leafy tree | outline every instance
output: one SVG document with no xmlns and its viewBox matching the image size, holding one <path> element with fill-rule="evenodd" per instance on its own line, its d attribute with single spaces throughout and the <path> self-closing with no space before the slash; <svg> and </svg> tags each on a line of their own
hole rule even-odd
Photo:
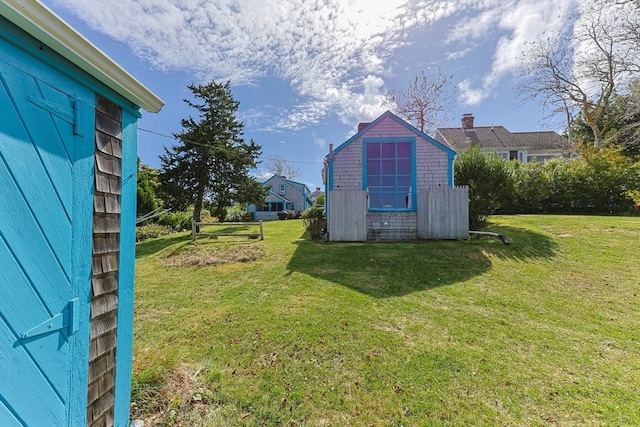
<svg viewBox="0 0 640 427">
<path fill-rule="evenodd" d="M 450 88 L 451 77 L 443 75 L 440 70 L 429 75 L 421 72 L 420 76 L 415 76 L 407 89 L 398 91 L 394 90 L 388 92 L 381 105 L 393 112 L 423 132 L 431 131 L 441 125 L 445 119 L 446 113 L 452 108 L 452 96 Z"/>
<path fill-rule="evenodd" d="M 183 210 L 189 206 L 193 206 L 193 221 L 200 221 L 203 207 L 210 206 L 214 215 L 223 221 L 226 209 L 235 203 L 262 203 L 265 196 L 263 188 L 256 180 L 249 176 L 249 169 L 257 167 L 257 159 L 261 153 L 261 147 L 252 140 L 248 143 L 243 139 L 243 124 L 235 118 L 240 104 L 232 96 L 229 80 L 224 84 L 213 82 L 204 85 L 189 85 L 195 100 L 183 100 L 191 107 L 195 108 L 199 114 L 198 120 L 191 118 L 181 120 L 183 132 L 175 135 L 180 142 L 169 149 L 165 148 L 165 154 L 160 156 L 161 162 L 160 180 L 163 198 L 168 206 L 178 210 Z"/>
<path fill-rule="evenodd" d="M 158 171 L 146 165 L 141 163 L 138 157 L 137 191 L 137 215 L 140 216 L 152 212 L 158 208 L 158 203 L 155 192 L 159 184 L 158 181 Z"/>
<path fill-rule="evenodd" d="M 495 153 L 484 153 L 479 145 L 474 145 L 457 157 L 454 166 L 454 178 L 457 185 L 467 185 L 469 189 L 469 223 L 470 229 L 476 229 L 482 226 L 490 215 L 494 214 L 511 195 L 512 182 L 509 169 L 509 164 Z"/>
<path fill-rule="evenodd" d="M 604 137 L 604 141 L 605 145 L 619 146 L 623 149 L 622 153 L 627 156 L 636 159 L 640 157 L 640 81 L 634 80 L 629 86 L 629 92 L 623 95 L 616 95 L 612 100 L 610 107 L 608 111 L 602 120 L 609 123 L 608 130 Z M 582 146 L 590 145 L 593 141 L 593 135 L 589 126 L 585 121 L 583 117 L 579 116 L 574 122 L 571 131 L 573 135 L 574 141 Z"/>
</svg>

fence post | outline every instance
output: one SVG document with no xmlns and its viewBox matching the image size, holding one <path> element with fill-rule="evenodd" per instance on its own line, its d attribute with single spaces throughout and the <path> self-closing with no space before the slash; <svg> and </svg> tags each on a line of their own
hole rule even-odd
<svg viewBox="0 0 640 427">
<path fill-rule="evenodd" d="M 192 221 L 192 242 L 196 240 L 196 221 Z"/>
<path fill-rule="evenodd" d="M 263 221 L 261 220 L 259 221 L 260 235 L 260 240 L 263 240 Z"/>
</svg>

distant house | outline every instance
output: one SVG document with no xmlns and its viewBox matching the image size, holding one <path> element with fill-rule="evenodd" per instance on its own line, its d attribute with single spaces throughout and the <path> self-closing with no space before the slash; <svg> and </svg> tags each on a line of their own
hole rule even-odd
<svg viewBox="0 0 640 427">
<path fill-rule="evenodd" d="M 137 144 L 137 123 L 142 111 L 158 112 L 163 104 L 161 100 L 45 6 L 34 0 L 1 0 L 0 5 L 0 289 L 0 426 L 129 426 L 133 335 Z"/>
<path fill-rule="evenodd" d="M 388 111 L 370 123 L 361 123 L 356 134 L 334 149 L 332 143 L 323 170 L 323 181 L 326 187 L 325 209 L 329 241 L 404 240 L 439 238 L 468 238 L 468 193 L 466 188 L 454 188 L 453 164 L 455 155 L 454 150 L 423 133 Z"/>
<path fill-rule="evenodd" d="M 310 193 L 310 197 L 313 204 L 315 204 L 315 203 L 317 199 L 320 195 L 324 195 L 324 192 L 320 190 L 322 189 L 320 187 L 316 187 L 316 190 Z"/>
<path fill-rule="evenodd" d="M 462 118 L 462 127 L 450 128 L 438 128 L 435 135 L 435 139 L 446 145 L 451 147 L 458 153 L 462 152 L 475 145 L 479 145 L 485 151 L 494 151 L 499 155 L 507 160 L 514 159 L 524 163 L 534 161 L 543 162 L 552 158 L 563 157 L 569 159 L 577 154 L 566 138 L 553 131 L 511 132 L 502 126 L 474 126 L 474 115 L 465 113 Z"/>
<path fill-rule="evenodd" d="M 274 175 L 262 183 L 263 187 L 268 189 L 267 196 L 264 205 L 256 205 L 252 204 L 247 206 L 247 212 L 254 214 L 254 221 L 278 219 L 278 212 L 287 211 L 291 211 L 299 213 L 312 206 L 313 202 L 310 195 L 310 191 L 305 184 L 290 180 L 282 176 Z"/>
</svg>

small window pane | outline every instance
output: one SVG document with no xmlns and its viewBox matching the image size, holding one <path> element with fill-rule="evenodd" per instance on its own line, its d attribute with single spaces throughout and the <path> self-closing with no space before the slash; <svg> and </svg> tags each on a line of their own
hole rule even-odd
<svg viewBox="0 0 640 427">
<path fill-rule="evenodd" d="M 382 206 L 382 200 L 380 196 L 380 193 L 376 192 L 370 192 L 369 195 L 369 204 L 371 208 L 381 208 Z"/>
<path fill-rule="evenodd" d="M 397 206 L 396 197 L 395 193 L 383 193 L 381 194 L 382 206 L 384 208 L 396 208 Z"/>
<path fill-rule="evenodd" d="M 396 158 L 396 144 L 394 143 L 386 143 L 382 144 L 382 158 L 385 159 L 392 159 Z"/>
<path fill-rule="evenodd" d="M 368 178 L 367 185 L 370 190 L 373 188 L 380 187 L 381 185 L 381 176 L 379 175 L 375 175 L 373 176 L 369 176 Z"/>
<path fill-rule="evenodd" d="M 381 164 L 380 160 L 376 159 L 374 160 L 368 160 L 367 163 L 367 173 L 370 175 L 379 175 L 381 172 Z"/>
<path fill-rule="evenodd" d="M 392 189 L 396 187 L 396 176 L 394 175 L 383 175 L 382 178 L 382 186 L 387 189 Z"/>
<path fill-rule="evenodd" d="M 408 189 L 411 185 L 411 176 L 409 175 L 399 175 L 397 178 L 397 184 L 398 188 L 406 188 Z"/>
<path fill-rule="evenodd" d="M 398 143 L 397 146 L 397 157 L 400 158 L 409 158 L 410 160 L 411 154 L 411 144 L 409 143 Z"/>
<path fill-rule="evenodd" d="M 369 143 L 371 144 L 367 144 L 367 158 L 372 159 L 379 159 L 381 156 L 381 144 L 377 143 Z"/>
<path fill-rule="evenodd" d="M 397 162 L 397 173 L 400 174 L 410 174 L 411 172 L 411 159 L 399 159 Z"/>
<path fill-rule="evenodd" d="M 396 172 L 396 160 L 394 159 L 386 159 L 382 160 L 382 174 L 386 175 L 395 174 Z"/>
</svg>

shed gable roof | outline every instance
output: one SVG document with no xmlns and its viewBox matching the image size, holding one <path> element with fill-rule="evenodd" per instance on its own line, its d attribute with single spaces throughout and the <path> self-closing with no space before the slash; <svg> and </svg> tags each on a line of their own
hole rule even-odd
<svg viewBox="0 0 640 427">
<path fill-rule="evenodd" d="M 119 65 L 43 4 L 36 0 L 1 0 L 0 5 L 0 14 L 24 31 L 41 41 L 60 55 L 126 99 L 149 112 L 158 112 L 165 103 Z"/>
<path fill-rule="evenodd" d="M 451 156 L 455 156 L 455 151 L 450 147 L 422 132 L 396 115 L 387 110 L 386 112 L 367 125 L 361 128 L 358 132 L 335 149 L 334 148 L 333 153 L 336 154 L 354 141 L 363 136 L 368 132 L 373 129 L 381 122 L 387 118 L 393 120 L 402 125 L 417 136 L 422 138 L 436 147 L 446 152 Z"/>
</svg>

